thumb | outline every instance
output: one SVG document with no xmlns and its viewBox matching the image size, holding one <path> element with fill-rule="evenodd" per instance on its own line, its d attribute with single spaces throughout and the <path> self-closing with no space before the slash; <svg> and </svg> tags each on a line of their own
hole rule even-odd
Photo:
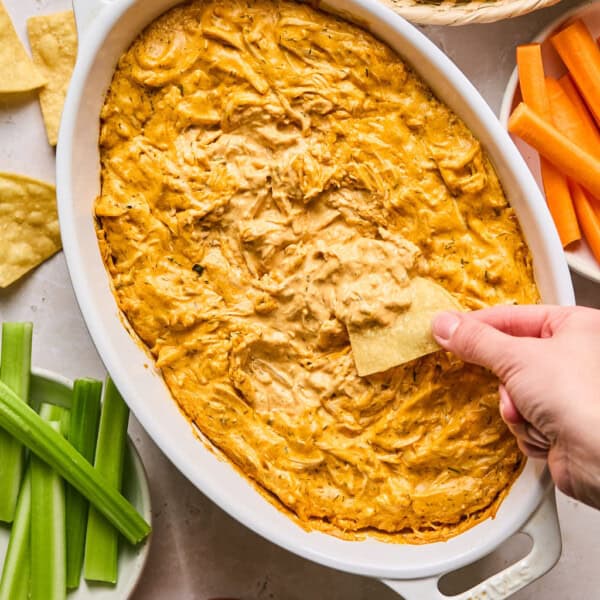
<svg viewBox="0 0 600 600">
<path fill-rule="evenodd" d="M 506 334 L 487 324 L 464 313 L 442 312 L 435 316 L 432 323 L 432 332 L 437 342 L 445 349 L 455 354 L 464 361 L 483 366 L 491 370 L 501 379 L 506 375 L 513 365 L 517 362 L 519 354 L 515 347 L 518 339 Z"/>
</svg>

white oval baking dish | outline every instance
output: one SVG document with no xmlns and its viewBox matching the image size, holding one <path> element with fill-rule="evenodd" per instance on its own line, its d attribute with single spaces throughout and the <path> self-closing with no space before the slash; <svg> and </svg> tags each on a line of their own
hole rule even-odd
<svg viewBox="0 0 600 600">
<path fill-rule="evenodd" d="M 446 542 L 416 546 L 384 543 L 373 539 L 357 542 L 346 541 L 318 532 L 306 532 L 269 503 L 236 471 L 205 448 L 178 409 L 162 379 L 145 354 L 124 328 L 100 254 L 94 229 L 93 202 L 99 192 L 98 130 L 100 110 L 118 58 L 145 26 L 179 0 L 73 0 L 79 33 L 79 55 L 64 110 L 57 153 L 57 191 L 63 244 L 74 289 L 87 326 L 101 356 L 118 387 L 139 421 L 178 469 L 203 492 L 235 518 L 264 537 L 300 555 L 333 568 L 382 579 L 408 600 L 446 598 L 437 588 L 440 576 L 485 556 L 520 529 L 534 538 L 533 549 L 525 558 L 457 598 L 504 598 L 546 572 L 559 558 L 561 544 L 551 483 L 544 462 L 530 460 L 495 516 Z M 560 243 L 538 188 L 514 146 L 483 99 L 450 60 L 421 33 L 389 9 L 372 0 L 328 0 L 326 8 L 356 20 L 386 42 L 418 70 L 437 95 L 465 121 L 489 153 L 508 196 L 516 212 L 533 255 L 537 282 L 545 303 L 574 304 L 571 281 Z"/>
</svg>

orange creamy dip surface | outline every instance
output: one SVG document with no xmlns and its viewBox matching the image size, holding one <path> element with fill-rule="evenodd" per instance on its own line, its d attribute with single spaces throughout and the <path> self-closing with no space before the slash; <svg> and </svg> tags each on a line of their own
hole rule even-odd
<svg viewBox="0 0 600 600">
<path fill-rule="evenodd" d="M 538 301 L 529 252 L 488 158 L 465 126 L 388 47 L 358 27 L 304 5 L 282 0 L 202 1 L 177 6 L 150 25 L 120 60 L 102 111 L 101 135 L 102 192 L 95 205 L 100 244 L 121 310 L 160 368 L 175 400 L 205 436 L 273 501 L 305 526 L 349 538 L 372 534 L 391 541 L 415 543 L 446 539 L 493 514 L 524 461 L 498 413 L 497 380 L 483 369 L 463 363 L 441 351 L 366 379 L 357 376 L 347 334 L 347 327 L 387 324 L 411 302 L 403 292 L 410 277 L 425 276 L 444 286 L 465 308 Z"/>
</svg>

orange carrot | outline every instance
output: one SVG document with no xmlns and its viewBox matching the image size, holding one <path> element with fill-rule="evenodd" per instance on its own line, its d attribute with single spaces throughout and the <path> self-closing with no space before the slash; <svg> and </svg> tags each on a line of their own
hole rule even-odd
<svg viewBox="0 0 600 600">
<path fill-rule="evenodd" d="M 544 158 L 540 156 L 540 166 L 543 186 L 547 204 L 564 248 L 581 237 L 566 177 L 557 170 L 555 166 Z M 519 83 L 523 100 L 534 112 L 549 122 L 551 118 L 550 106 L 544 78 L 544 72 L 540 44 L 525 44 L 517 47 L 516 55 L 519 77 Z"/>
<path fill-rule="evenodd" d="M 508 127 L 509 131 L 522 139 L 545 157 L 567 176 L 584 186 L 595 196 L 600 197 L 600 160 L 582 149 L 551 125 L 537 115 L 522 102 L 513 112 L 509 120 Z"/>
<path fill-rule="evenodd" d="M 592 130 L 587 127 L 579 112 L 557 80 L 547 77 L 545 82 L 551 111 L 552 119 L 555 127 L 573 142 L 577 144 L 587 152 L 600 158 L 600 146 L 596 141 Z"/>
<path fill-rule="evenodd" d="M 567 178 L 551 163 L 546 160 L 543 156 L 540 156 L 540 165 L 545 196 L 548 207 L 560 239 L 561 243 L 564 248 L 581 239 L 581 232 L 579 227 Z"/>
<path fill-rule="evenodd" d="M 549 120 L 550 114 L 550 110 L 544 82 L 544 72 L 540 44 L 525 44 L 517 47 L 516 56 L 519 78 L 519 83 L 523 100 L 532 110 L 545 119 Z"/>
<path fill-rule="evenodd" d="M 600 126 L 600 50 L 582 20 L 577 20 L 570 25 L 551 37 L 551 42 L 568 69 L 596 121 Z"/>
<path fill-rule="evenodd" d="M 596 144 L 600 145 L 600 132 L 593 118 L 585 104 L 570 75 L 566 74 L 558 80 L 561 86 L 577 110 L 581 118 L 584 122 L 586 126 L 592 133 L 595 139 Z"/>
<path fill-rule="evenodd" d="M 600 219 L 600 206 L 598 203 L 594 203 L 592 198 L 590 198 L 590 203 L 592 206 L 595 212 L 598 219 L 599 221 Z"/>
<path fill-rule="evenodd" d="M 586 239 L 595 258 L 600 262 L 600 217 L 594 209 L 588 199 L 581 187 L 575 184 L 571 188 L 572 199 L 573 198 L 578 219 L 582 228 Z"/>
<path fill-rule="evenodd" d="M 597 133 L 594 122 L 591 129 L 589 123 L 585 121 L 580 112 L 560 84 L 552 78 L 547 78 L 546 83 L 553 122 L 556 128 L 563 133 L 572 141 L 597 158 L 600 158 L 600 145 L 596 140 L 594 133 Z M 590 197 L 589 199 L 592 204 L 600 207 L 600 202 L 596 198 Z"/>
<path fill-rule="evenodd" d="M 599 219 L 600 219 L 600 201 L 585 190 L 584 191 L 589 202 L 592 207 L 596 213 Z"/>
<path fill-rule="evenodd" d="M 586 122 L 561 85 L 551 78 L 547 78 L 546 82 L 553 121 L 556 127 L 574 142 L 578 144 L 585 150 L 596 157 L 600 158 L 600 146 L 596 141 L 594 135 L 595 125 L 592 121 L 593 130 Z M 579 224 L 589 245 L 599 262 L 600 240 L 598 233 L 600 229 L 600 202 L 583 189 L 578 183 L 570 181 L 569 185 L 572 199 L 574 203 Z"/>
</svg>

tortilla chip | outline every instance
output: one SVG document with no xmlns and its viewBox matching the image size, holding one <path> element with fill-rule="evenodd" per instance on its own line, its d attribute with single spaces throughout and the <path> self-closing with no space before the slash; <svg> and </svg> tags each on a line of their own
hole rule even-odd
<svg viewBox="0 0 600 600">
<path fill-rule="evenodd" d="M 445 310 L 463 310 L 455 298 L 441 286 L 429 280 L 417 277 L 411 281 L 412 301 L 408 309 L 400 315 L 394 325 L 388 328 L 382 327 L 349 331 L 349 335 L 357 371 L 361 377 L 389 369 L 440 349 L 431 333 L 431 320 L 436 313 Z"/>
<path fill-rule="evenodd" d="M 12 22 L 4 6 L 0 0 L 0 93 L 10 93 L 28 91 L 44 85 L 46 81 L 42 74 L 37 70 L 17 35 Z"/>
<path fill-rule="evenodd" d="M 61 244 L 54 186 L 25 176 L 4 173 L 0 173 L 0 288 L 6 287 L 61 249 Z"/>
<path fill-rule="evenodd" d="M 34 62 L 40 71 L 48 80 L 47 85 L 40 91 L 39 98 L 49 143 L 53 146 L 57 144 L 58 133 L 65 97 L 74 66 L 77 52 L 77 37 L 74 16 L 72 10 L 49 15 L 32 17 L 27 20 L 27 29 Z"/>
</svg>

